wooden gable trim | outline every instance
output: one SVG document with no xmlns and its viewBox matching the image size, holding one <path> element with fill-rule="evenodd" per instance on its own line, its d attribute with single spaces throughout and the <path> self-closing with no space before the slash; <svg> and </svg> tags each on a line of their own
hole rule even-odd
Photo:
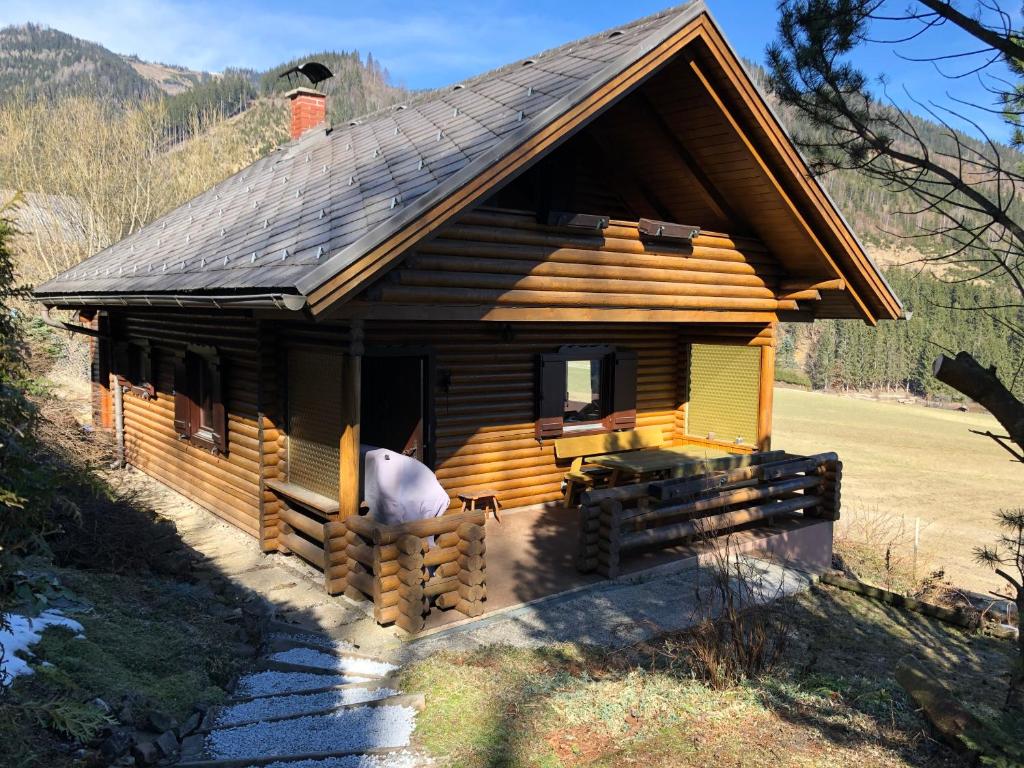
<svg viewBox="0 0 1024 768">
<path fill-rule="evenodd" d="M 594 116 L 628 93 L 673 58 L 699 35 L 701 15 L 697 15 L 658 46 L 654 47 L 609 81 L 550 122 L 520 145 L 493 163 L 451 195 L 440 199 L 433 207 L 340 272 L 307 294 L 310 310 L 314 316 L 320 315 L 330 307 L 347 299 L 422 239 L 487 194 L 502 182 L 567 139 Z"/>
<path fill-rule="evenodd" d="M 837 278 L 843 278 L 843 273 L 766 162 L 743 129 L 736 120 L 698 64 L 693 58 L 689 58 L 688 63 L 690 68 L 723 117 L 743 144 L 792 214 L 799 226 L 810 239 L 820 255 Z M 877 319 L 861 298 L 851 287 L 849 293 L 869 323 L 873 325 L 877 323 Z"/>
<path fill-rule="evenodd" d="M 885 311 L 885 319 L 898 319 L 902 314 L 902 305 L 866 254 L 833 202 L 819 185 L 813 179 L 810 170 L 775 115 L 751 82 L 716 24 L 705 15 L 700 21 L 702 39 L 732 87 L 736 89 L 756 121 L 758 128 L 768 136 L 787 170 L 808 198 L 814 209 L 845 248 L 854 268 L 867 285 Z"/>
</svg>

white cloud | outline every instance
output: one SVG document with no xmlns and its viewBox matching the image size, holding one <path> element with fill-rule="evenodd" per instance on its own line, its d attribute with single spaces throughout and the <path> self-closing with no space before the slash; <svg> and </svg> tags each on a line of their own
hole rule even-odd
<svg viewBox="0 0 1024 768">
<path fill-rule="evenodd" d="M 125 54 L 135 53 L 145 59 L 216 71 L 232 65 L 264 69 L 290 58 L 325 49 L 356 49 L 374 54 L 398 81 L 413 87 L 435 86 L 484 70 L 593 30 L 523 12 L 513 4 L 460 2 L 417 9 L 393 0 L 356 5 L 351 2 L 308 4 L 303 7 L 232 2 L 204 3 L 187 0 L 53 0 L 44 4 L 35 0 L 6 0 L 0 7 L 0 26 L 29 21 L 45 24 Z"/>
</svg>

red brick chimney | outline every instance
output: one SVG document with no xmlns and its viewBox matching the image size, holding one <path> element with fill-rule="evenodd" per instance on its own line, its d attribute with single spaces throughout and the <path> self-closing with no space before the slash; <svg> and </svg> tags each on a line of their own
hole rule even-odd
<svg viewBox="0 0 1024 768">
<path fill-rule="evenodd" d="M 298 87 L 286 94 L 291 102 L 291 114 L 290 131 L 292 139 L 297 139 L 307 131 L 324 123 L 326 119 L 326 95 L 318 91 L 304 87 Z"/>
</svg>

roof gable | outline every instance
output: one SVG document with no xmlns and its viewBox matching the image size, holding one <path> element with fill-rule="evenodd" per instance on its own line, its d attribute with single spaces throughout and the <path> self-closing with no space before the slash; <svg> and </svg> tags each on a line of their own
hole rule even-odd
<svg viewBox="0 0 1024 768">
<path fill-rule="evenodd" d="M 817 259 L 837 276 L 849 278 L 858 314 L 868 320 L 899 315 L 899 304 L 835 209 L 807 170 L 699 1 L 562 47 L 341 127 L 312 131 L 176 210 L 37 289 L 39 298 L 54 304 L 78 294 L 78 303 L 102 302 L 103 294 L 175 293 L 216 295 L 273 290 L 304 295 L 313 314 L 320 316 L 379 277 L 418 242 L 544 157 L 674 61 L 702 62 L 718 81 L 711 85 L 757 129 L 752 139 L 773 153 L 765 170 L 806 236 L 819 243 Z M 721 181 L 709 190 L 713 199 Z"/>
</svg>

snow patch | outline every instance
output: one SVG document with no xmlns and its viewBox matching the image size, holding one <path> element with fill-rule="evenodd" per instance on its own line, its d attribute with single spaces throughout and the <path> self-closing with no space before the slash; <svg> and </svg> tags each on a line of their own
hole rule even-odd
<svg viewBox="0 0 1024 768">
<path fill-rule="evenodd" d="M 0 644 L 5 652 L 0 671 L 0 684 L 9 684 L 16 676 L 32 674 L 33 670 L 26 661 L 16 656 L 16 652 L 26 650 L 40 640 L 44 629 L 51 626 L 63 626 L 77 633 L 76 637 L 84 637 L 84 629 L 80 623 L 64 616 L 59 610 L 48 610 L 36 617 L 28 617 L 17 614 L 9 614 L 7 618 L 11 629 L 0 632 Z"/>
</svg>

